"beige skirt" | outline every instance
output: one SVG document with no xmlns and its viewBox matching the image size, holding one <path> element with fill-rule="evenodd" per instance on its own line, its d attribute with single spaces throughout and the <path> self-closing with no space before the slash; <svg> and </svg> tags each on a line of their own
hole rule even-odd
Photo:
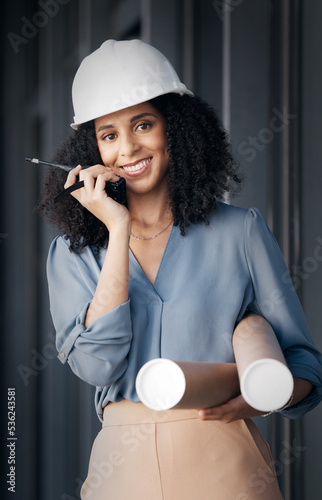
<svg viewBox="0 0 322 500">
<path fill-rule="evenodd" d="M 228 424 L 215 421 L 200 421 L 195 410 L 170 410 L 159 412 L 150 410 L 140 403 L 134 403 L 124 400 L 119 403 L 111 403 L 105 408 L 103 426 L 94 442 L 90 460 L 88 475 L 81 492 L 82 500 L 256 500 L 283 500 L 278 486 L 269 447 L 263 439 L 254 423 L 250 420 L 240 420 Z"/>
</svg>

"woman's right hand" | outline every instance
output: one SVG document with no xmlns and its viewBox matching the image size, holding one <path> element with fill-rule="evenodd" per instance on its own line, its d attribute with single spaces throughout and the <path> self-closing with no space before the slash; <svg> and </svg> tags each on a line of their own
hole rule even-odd
<svg viewBox="0 0 322 500">
<path fill-rule="evenodd" d="M 115 182 L 119 179 L 109 167 L 98 164 L 82 170 L 81 164 L 69 172 L 64 188 L 66 189 L 76 183 L 78 175 L 80 180 L 84 180 L 84 187 L 77 189 L 70 194 L 76 199 L 88 210 L 96 217 L 104 223 L 109 231 L 112 232 L 114 228 L 118 228 L 123 225 L 130 231 L 130 215 L 128 209 L 108 196 L 105 189 L 106 182 L 111 181 Z"/>
</svg>

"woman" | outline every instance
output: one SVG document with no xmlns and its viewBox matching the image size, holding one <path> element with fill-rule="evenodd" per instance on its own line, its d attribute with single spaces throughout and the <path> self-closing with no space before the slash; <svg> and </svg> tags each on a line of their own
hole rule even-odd
<svg viewBox="0 0 322 500">
<path fill-rule="evenodd" d="M 169 62 L 154 48 L 140 41 L 109 41 L 83 61 L 75 77 L 73 91 L 76 131 L 62 146 L 54 160 L 76 166 L 68 175 L 51 170 L 45 186 L 42 210 L 65 236 L 56 238 L 49 251 L 48 274 L 51 310 L 57 334 L 57 347 L 61 362 L 68 362 L 76 375 L 96 387 L 96 411 L 104 426 L 93 446 L 88 476 L 82 490 L 82 499 L 176 500 L 181 499 L 273 499 L 281 498 L 268 449 L 249 418 L 261 414 L 246 404 L 241 395 L 218 407 L 198 410 L 174 410 L 157 414 L 142 406 L 135 391 L 135 378 L 141 366 L 150 359 L 162 357 L 178 360 L 234 362 L 231 340 L 235 325 L 250 312 L 264 316 L 273 327 L 294 377 L 294 397 L 284 414 L 294 419 L 316 406 L 321 398 L 321 358 L 314 346 L 299 302 L 285 275 L 285 264 L 276 243 L 257 209 L 243 210 L 218 201 L 225 193 L 236 194 L 241 184 L 241 178 L 231 155 L 228 141 L 214 112 L 181 83 Z M 106 195 L 105 183 L 126 179 L 127 201 L 123 206 Z M 72 187 L 79 177 L 85 186 L 63 196 L 54 205 L 52 200 L 64 188 Z"/>
</svg>

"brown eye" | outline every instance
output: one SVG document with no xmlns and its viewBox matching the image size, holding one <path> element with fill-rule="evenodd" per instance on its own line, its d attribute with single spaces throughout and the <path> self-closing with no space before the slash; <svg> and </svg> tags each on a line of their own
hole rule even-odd
<svg viewBox="0 0 322 500">
<path fill-rule="evenodd" d="M 101 140 L 112 141 L 116 138 L 116 134 L 112 133 L 105 135 L 101 138 L 103 139 Z"/>
<path fill-rule="evenodd" d="M 140 130 L 144 131 L 151 127 L 151 124 L 149 123 L 142 123 L 138 125 L 137 129 Z"/>
</svg>

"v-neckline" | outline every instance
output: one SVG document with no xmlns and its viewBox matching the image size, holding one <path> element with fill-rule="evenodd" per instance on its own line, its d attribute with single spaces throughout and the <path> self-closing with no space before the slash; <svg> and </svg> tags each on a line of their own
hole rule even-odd
<svg viewBox="0 0 322 500">
<path fill-rule="evenodd" d="M 174 225 L 173 227 L 172 225 L 170 233 L 163 252 L 157 272 L 153 283 L 150 280 L 143 269 L 140 263 L 134 254 L 131 248 L 129 246 L 129 250 L 131 258 L 137 268 L 138 268 L 140 272 L 144 277 L 144 278 L 151 287 L 156 291 L 156 286 L 160 276 L 161 272 L 168 248 L 170 244 L 170 241 L 173 237 L 174 229 Z"/>
</svg>

